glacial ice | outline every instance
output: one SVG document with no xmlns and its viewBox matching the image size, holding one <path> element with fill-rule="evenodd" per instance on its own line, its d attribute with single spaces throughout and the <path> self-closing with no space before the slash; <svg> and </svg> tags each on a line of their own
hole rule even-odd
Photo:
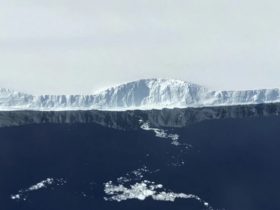
<svg viewBox="0 0 280 210">
<path fill-rule="evenodd" d="M 222 106 L 248 104 L 273 103 L 280 102 L 280 88 L 270 89 L 249 90 L 239 91 L 220 91 L 212 90 L 202 86 L 178 80 L 158 79 L 143 79 L 114 87 L 104 90 L 98 93 L 86 95 L 43 95 L 35 96 L 28 94 L 2 88 L 0 91 L 0 111 L 21 110 L 58 111 L 71 110 L 112 110 L 112 111 L 141 109 L 142 110 L 170 108 L 183 108 L 192 107 L 215 106 Z"/>
</svg>

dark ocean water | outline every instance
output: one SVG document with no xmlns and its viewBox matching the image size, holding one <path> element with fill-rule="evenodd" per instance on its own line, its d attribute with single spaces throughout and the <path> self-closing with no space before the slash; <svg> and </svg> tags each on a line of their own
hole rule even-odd
<svg viewBox="0 0 280 210">
<path fill-rule="evenodd" d="M 129 210 L 133 209 L 190 210 L 215 209 L 238 210 L 275 210 L 280 209 L 280 205 L 278 200 L 280 185 L 280 119 L 278 115 L 279 105 L 271 106 L 261 106 L 176 110 L 155 111 L 104 112 L 70 112 L 60 113 L 46 112 L 42 113 L 34 112 L 4 112 L 0 114 L 0 210 Z M 182 199 L 178 198 L 173 202 L 155 200 L 148 196 L 146 200 L 130 199 L 121 202 L 113 201 L 106 201 L 103 197 L 111 197 L 104 192 L 105 184 L 111 181 L 116 185 L 121 185 L 117 180 L 122 176 L 130 179 L 123 184 L 127 187 L 145 180 L 163 185 L 166 192 L 190 194 L 198 196 L 203 202 L 196 199 Z M 35 190 L 27 190 L 32 186 L 48 178 L 54 178 L 55 184 Z M 151 128 L 163 129 L 167 135 L 158 137 Z M 135 177 L 132 172 L 138 169 L 145 169 L 147 172 Z M 174 141 L 167 134 L 178 134 L 179 139 Z M 141 123 L 149 123 L 150 129 L 141 129 Z M 20 199 L 11 199 L 11 195 L 20 194 Z M 208 202 L 208 206 L 203 203 Z"/>
</svg>

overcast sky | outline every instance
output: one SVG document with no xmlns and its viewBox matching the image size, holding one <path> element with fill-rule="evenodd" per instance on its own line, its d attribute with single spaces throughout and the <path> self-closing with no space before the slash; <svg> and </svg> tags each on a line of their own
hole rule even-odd
<svg viewBox="0 0 280 210">
<path fill-rule="evenodd" d="M 0 86 L 17 89 L 37 94 L 42 93 L 89 93 L 101 88 L 127 81 L 155 77 L 180 79 L 197 83 L 218 89 L 236 89 L 280 87 L 280 2 L 276 0 L 210 0 L 74 0 L 0 0 Z"/>
</svg>

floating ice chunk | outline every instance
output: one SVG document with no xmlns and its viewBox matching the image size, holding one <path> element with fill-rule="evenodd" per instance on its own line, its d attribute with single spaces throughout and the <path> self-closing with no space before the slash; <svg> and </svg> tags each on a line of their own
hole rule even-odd
<svg viewBox="0 0 280 210">
<path fill-rule="evenodd" d="M 60 186 L 65 184 L 67 182 L 63 179 L 60 179 L 48 178 L 44 180 L 34 185 L 33 185 L 26 189 L 19 190 L 17 194 L 11 195 L 11 199 L 14 200 L 26 200 L 30 192 L 36 191 L 41 189 L 46 188 L 52 185 Z"/>
<path fill-rule="evenodd" d="M 21 198 L 20 194 L 14 194 L 16 195 L 11 195 L 11 199 L 16 200 L 17 199 L 21 199 Z"/>
<path fill-rule="evenodd" d="M 119 184 L 122 184 L 127 183 L 133 181 L 138 181 L 142 179 L 143 179 L 144 175 L 148 173 L 154 173 L 150 171 L 149 171 L 147 167 L 145 166 L 144 166 L 140 168 L 127 173 L 123 176 L 118 178 L 117 180 Z"/>
<path fill-rule="evenodd" d="M 199 196 L 191 194 L 179 193 L 175 193 L 165 189 L 164 188 L 162 184 L 156 184 L 153 182 L 146 180 L 127 186 L 125 186 L 122 184 L 115 185 L 112 181 L 106 182 L 104 185 L 104 191 L 107 195 L 104 199 L 104 200 L 109 201 L 115 201 L 119 202 L 128 200 L 133 199 L 141 200 L 142 201 L 148 198 L 151 198 L 156 201 L 160 201 L 173 202 L 177 199 L 193 199 L 199 202 L 203 205 L 209 210 L 213 210 L 213 209 L 208 203 L 208 202 L 203 201 Z"/>
<path fill-rule="evenodd" d="M 140 119 L 139 121 L 141 125 L 140 126 L 141 129 L 149 131 L 154 131 L 156 137 L 170 139 L 172 140 L 172 144 L 176 146 L 179 146 L 180 144 L 178 140 L 179 140 L 179 135 L 177 134 L 168 134 L 166 130 L 157 128 L 152 128 L 148 122 L 143 123 L 142 119 L 141 121 Z"/>
<path fill-rule="evenodd" d="M 38 190 L 42 188 L 46 188 L 48 185 L 52 185 L 54 181 L 54 179 L 52 178 L 47 178 L 47 179 L 40 182 L 30 187 L 26 190 L 27 191 L 25 192 L 30 191 L 28 192 Z"/>
</svg>

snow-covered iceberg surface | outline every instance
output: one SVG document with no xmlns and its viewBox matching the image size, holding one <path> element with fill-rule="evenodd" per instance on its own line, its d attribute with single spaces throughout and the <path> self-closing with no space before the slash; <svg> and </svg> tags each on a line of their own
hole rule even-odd
<svg viewBox="0 0 280 210">
<path fill-rule="evenodd" d="M 231 105 L 254 104 L 280 102 L 280 89 L 265 89 L 255 90 L 233 91 L 220 91 L 212 90 L 202 86 L 178 80 L 156 79 L 145 79 L 128 83 L 107 89 L 98 93 L 90 95 L 44 95 L 36 96 L 6 89 L 0 89 L 0 110 L 37 110 L 48 111 L 52 110 L 56 111 L 63 110 L 89 110 L 93 109 L 102 110 L 122 110 L 145 109 L 180 108 L 194 107 L 211 106 L 224 106 Z"/>
</svg>

